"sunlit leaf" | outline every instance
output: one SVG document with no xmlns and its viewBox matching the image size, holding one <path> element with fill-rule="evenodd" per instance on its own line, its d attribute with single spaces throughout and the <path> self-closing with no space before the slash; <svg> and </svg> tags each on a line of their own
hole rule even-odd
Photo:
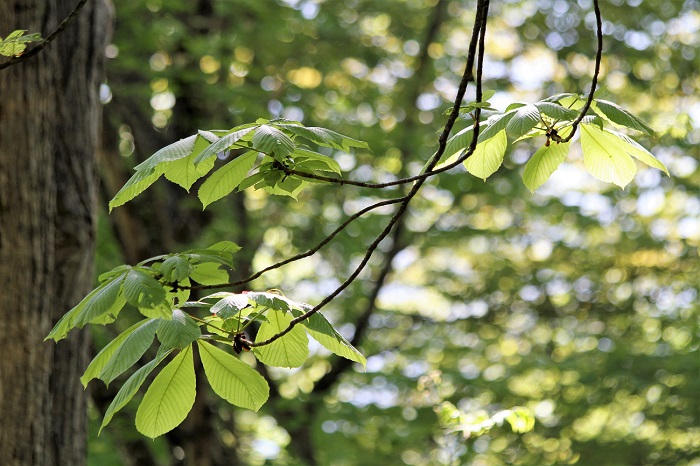
<svg viewBox="0 0 700 466">
<path fill-rule="evenodd" d="M 614 135 L 604 131 L 594 125 L 588 124 L 581 124 L 581 142 L 584 158 L 584 163 L 588 171 L 595 177 L 605 182 L 611 182 L 623 188 L 633 179 L 636 172 L 636 166 L 631 157 L 626 154 L 619 138 Z"/>
<path fill-rule="evenodd" d="M 615 124 L 636 130 L 650 135 L 654 135 L 654 130 L 647 125 L 640 119 L 616 104 L 605 100 L 599 100 L 597 99 L 592 102 L 592 107 L 595 111 L 608 119 Z"/>
<path fill-rule="evenodd" d="M 473 154 L 465 160 L 464 165 L 469 173 L 484 180 L 498 170 L 503 160 L 507 143 L 506 130 L 501 130 L 497 135 L 478 144 Z"/>
<path fill-rule="evenodd" d="M 308 150 L 297 148 L 292 155 L 299 166 L 302 167 L 306 162 L 307 166 L 309 161 L 314 161 L 321 164 L 325 168 L 316 168 L 318 169 L 340 174 L 342 173 L 339 163 L 331 157 Z"/>
<path fill-rule="evenodd" d="M 116 337 L 95 356 L 88 366 L 80 380 L 84 387 L 93 379 L 98 377 L 104 368 L 109 362 L 112 357 L 126 340 L 133 332 L 146 324 L 150 319 L 145 319 L 133 325 Z"/>
<path fill-rule="evenodd" d="M 357 140 L 336 132 L 325 128 L 315 127 L 307 127 L 295 124 L 276 124 L 274 125 L 287 131 L 293 134 L 304 138 L 319 145 L 333 148 L 349 152 L 354 147 L 368 149 L 368 144 L 363 141 Z"/>
<path fill-rule="evenodd" d="M 172 256 L 163 261 L 160 270 L 165 280 L 169 282 L 176 282 L 184 279 L 188 277 L 192 271 L 192 263 L 184 258 L 184 257 L 176 255 L 177 256 Z"/>
<path fill-rule="evenodd" d="M 235 128 L 229 133 L 223 136 L 217 141 L 205 149 L 195 158 L 194 163 L 199 164 L 206 160 L 215 156 L 220 152 L 226 150 L 243 139 L 249 139 L 245 137 L 248 135 L 258 127 L 257 125 L 249 125 L 242 125 Z"/>
<path fill-rule="evenodd" d="M 269 125 L 261 125 L 255 132 L 252 139 L 252 142 L 255 149 L 270 156 L 274 154 L 274 158 L 281 160 L 293 153 L 296 147 L 292 139 L 281 131 L 273 126 Z"/>
<path fill-rule="evenodd" d="M 134 373 L 124 384 L 118 392 L 110 404 L 105 413 L 98 435 L 102 430 L 111 420 L 115 413 L 125 406 L 133 397 L 139 389 L 147 377 L 157 366 L 167 356 L 174 350 L 161 348 L 159 350 L 155 359 L 146 364 Z"/>
<path fill-rule="evenodd" d="M 540 120 L 540 114 L 538 108 L 534 105 L 529 104 L 517 109 L 514 115 L 506 125 L 506 132 L 513 137 L 517 138 L 525 134 L 538 124 Z"/>
<path fill-rule="evenodd" d="M 201 336 L 201 332 L 200 328 L 196 322 L 180 309 L 174 309 L 172 312 L 172 320 L 161 320 L 156 332 L 158 339 L 164 347 L 173 348 L 184 348 L 190 344 Z"/>
<path fill-rule="evenodd" d="M 107 385 L 126 370 L 137 362 L 150 346 L 153 342 L 158 322 L 157 320 L 148 320 L 128 335 L 116 349 L 106 365 L 100 373 L 98 378 L 104 381 Z"/>
<path fill-rule="evenodd" d="M 157 376 L 146 393 L 136 413 L 136 429 L 144 435 L 153 438 L 172 430 L 184 420 L 194 404 L 196 389 L 196 383 L 193 360 L 192 347 L 188 346 L 177 355 Z"/>
<path fill-rule="evenodd" d="M 435 168 L 437 169 L 455 162 L 461 155 L 464 150 L 469 147 L 473 138 L 473 127 L 470 126 L 460 131 L 450 138 L 447 142 L 445 150 L 441 159 L 442 161 Z"/>
<path fill-rule="evenodd" d="M 258 153 L 249 151 L 244 154 L 232 160 L 225 165 L 214 172 L 201 186 L 198 192 L 198 196 L 204 207 L 224 197 L 236 189 L 245 178 L 255 162 Z"/>
<path fill-rule="evenodd" d="M 160 166 L 153 169 L 137 171 L 118 192 L 109 203 L 110 212 L 113 208 L 120 206 L 133 199 L 145 190 L 156 181 L 158 180 L 163 173 L 164 167 Z"/>
<path fill-rule="evenodd" d="M 125 278 L 123 291 L 127 302 L 138 308 L 143 313 L 149 311 L 155 311 L 155 314 L 151 313 L 143 314 L 149 317 L 159 317 L 167 310 L 168 306 L 165 289 L 154 277 L 152 272 L 146 268 L 134 267 L 128 271 Z"/>
<path fill-rule="evenodd" d="M 535 104 L 535 106 L 539 109 L 540 113 L 549 117 L 556 120 L 573 120 L 577 118 L 579 114 L 577 111 L 567 108 L 557 103 L 542 101 Z"/>
<path fill-rule="evenodd" d="M 168 180 L 181 186 L 188 191 L 197 180 L 207 174 L 214 166 L 215 162 L 215 158 L 210 158 L 199 164 L 194 163 L 196 158 L 210 143 L 202 136 L 198 135 L 192 151 L 189 155 L 164 165 L 164 175 Z"/>
<path fill-rule="evenodd" d="M 478 139 L 479 143 L 480 144 L 497 135 L 505 129 L 510 121 L 522 107 L 518 107 L 501 115 L 495 115 L 483 122 L 480 128 Z"/>
<path fill-rule="evenodd" d="M 251 367 L 230 354 L 206 342 L 198 341 L 199 352 L 208 381 L 216 394 L 233 405 L 256 411 L 267 401 L 269 394 L 269 386 L 263 377 Z"/>
<path fill-rule="evenodd" d="M 622 140 L 624 144 L 623 147 L 628 154 L 636 158 L 647 165 L 658 169 L 669 175 L 669 172 L 663 163 L 657 159 L 648 151 L 638 143 L 626 135 L 618 132 L 606 129 L 605 131 L 616 136 Z"/>
<path fill-rule="evenodd" d="M 229 281 L 229 271 L 225 269 L 222 269 L 220 264 L 208 262 L 210 263 L 203 263 L 194 265 L 190 274 L 190 278 L 197 283 L 204 285 L 216 285 L 225 283 Z"/>
<path fill-rule="evenodd" d="M 333 327 L 324 316 L 317 312 L 301 323 L 310 335 L 319 343 L 324 347 L 337 355 L 359 363 L 366 367 L 366 358 L 349 342 L 339 333 Z"/>
<path fill-rule="evenodd" d="M 551 142 L 549 146 L 543 146 L 535 152 L 526 165 L 523 174 L 523 182 L 528 189 L 533 192 L 544 183 L 565 159 L 570 147 L 570 142 L 564 143 Z"/>
<path fill-rule="evenodd" d="M 182 139 L 163 148 L 158 151 L 146 160 L 134 168 L 137 172 L 146 171 L 151 171 L 159 165 L 165 162 L 170 162 L 184 158 L 189 156 L 194 149 L 197 135 L 193 135 L 186 138 Z"/>
<path fill-rule="evenodd" d="M 308 344 L 308 339 L 304 330 L 301 326 L 295 326 L 290 332 L 269 345 L 253 348 L 256 357 L 263 363 L 272 366 L 293 368 L 301 366 L 307 358 L 309 353 Z M 268 321 L 262 323 L 256 336 L 256 342 L 264 341 L 286 329 L 291 321 L 291 316 L 280 311 L 272 310 L 266 314 Z"/>
</svg>

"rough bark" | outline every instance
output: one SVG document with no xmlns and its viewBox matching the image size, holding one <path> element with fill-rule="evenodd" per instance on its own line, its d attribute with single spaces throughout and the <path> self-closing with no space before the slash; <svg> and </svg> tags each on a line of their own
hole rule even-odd
<svg viewBox="0 0 700 466">
<path fill-rule="evenodd" d="M 105 42 L 111 25 L 108 4 L 98 1 L 88 3 L 69 27 L 52 43 L 37 55 L 0 72 L 0 282 L 3 286 L 0 315 L 0 465 L 83 465 L 86 461 L 87 422 L 86 394 L 78 380 L 87 363 L 89 334 L 80 331 L 56 345 L 42 341 L 59 317 L 76 304 L 92 288 L 97 194 L 96 149 L 98 138 L 100 104 L 98 94 Z M 0 34 L 19 28 L 48 35 L 70 12 L 74 3 L 55 0 L 6 0 L 0 3 Z"/>
</svg>

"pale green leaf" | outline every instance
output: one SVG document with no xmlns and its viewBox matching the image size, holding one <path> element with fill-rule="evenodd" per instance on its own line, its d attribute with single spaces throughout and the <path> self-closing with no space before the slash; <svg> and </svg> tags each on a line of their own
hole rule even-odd
<svg viewBox="0 0 700 466">
<path fill-rule="evenodd" d="M 137 171 L 120 190 L 109 203 L 109 208 L 110 212 L 114 208 L 120 206 L 133 199 L 160 178 L 163 173 L 163 167 L 159 166 L 154 169 Z"/>
<path fill-rule="evenodd" d="M 468 172 L 475 176 L 484 180 L 498 170 L 503 160 L 507 143 L 506 130 L 501 130 L 497 135 L 478 144 L 473 154 L 464 161 L 464 165 Z"/>
<path fill-rule="evenodd" d="M 277 128 L 270 125 L 261 125 L 255 132 L 252 139 L 254 149 L 271 156 L 279 160 L 283 160 L 287 156 L 294 152 L 296 146 L 292 139 Z"/>
<path fill-rule="evenodd" d="M 165 349 L 161 347 L 158 352 L 156 358 L 139 369 L 127 380 L 118 392 L 110 404 L 105 413 L 98 435 L 106 425 L 110 422 L 114 415 L 130 401 L 141 386 L 147 377 L 158 364 L 168 355 L 174 350 L 172 349 Z"/>
<path fill-rule="evenodd" d="M 606 117 L 610 121 L 615 124 L 639 131 L 650 135 L 654 135 L 654 130 L 637 117 L 616 104 L 605 100 L 594 100 L 591 105 L 594 110 L 602 116 Z"/>
<path fill-rule="evenodd" d="M 332 326 L 325 317 L 317 312 L 302 322 L 307 331 L 317 342 L 330 351 L 337 355 L 366 366 L 366 359 L 359 351 L 338 332 Z"/>
<path fill-rule="evenodd" d="M 196 392 L 196 381 L 193 362 L 192 347 L 188 346 L 175 357 L 157 376 L 146 393 L 136 413 L 136 429 L 147 437 L 154 438 L 171 430 L 177 426 L 184 420 L 194 404 Z"/>
<path fill-rule="evenodd" d="M 207 174 L 214 166 L 216 158 L 209 158 L 199 164 L 195 164 L 194 161 L 201 152 L 211 144 L 202 135 L 198 135 L 192 151 L 188 156 L 171 162 L 164 165 L 164 176 L 170 181 L 179 185 L 188 191 L 197 180 Z"/>
<path fill-rule="evenodd" d="M 161 320 L 156 332 L 159 340 L 163 346 L 170 348 L 184 348 L 200 337 L 201 333 L 200 329 L 196 321 L 195 321 L 180 309 L 174 309 L 172 312 L 172 320 Z"/>
<path fill-rule="evenodd" d="M 198 192 L 198 196 L 204 207 L 224 197 L 236 189 L 245 178 L 255 162 L 258 153 L 249 151 L 244 154 L 232 160 L 214 172 L 201 186 Z"/>
<path fill-rule="evenodd" d="M 212 388 L 217 395 L 236 406 L 257 411 L 267 400 L 269 396 L 269 386 L 263 377 L 251 367 L 230 354 L 206 342 L 198 341 L 199 352 L 207 378 Z"/>
<path fill-rule="evenodd" d="M 124 282 L 123 292 L 127 301 L 141 311 L 156 311 L 155 315 L 149 315 L 143 314 L 149 317 L 156 317 L 161 315 L 168 306 L 166 299 L 166 292 L 162 284 L 155 279 L 152 272 L 149 268 L 141 267 L 133 267 L 127 273 Z"/>
<path fill-rule="evenodd" d="M 478 138 L 479 144 L 495 136 L 505 129 L 510 121 L 523 106 L 522 106 L 500 115 L 495 115 L 489 118 L 480 125 L 479 137 Z"/>
<path fill-rule="evenodd" d="M 455 162 L 468 147 L 471 143 L 473 136 L 473 127 L 470 126 L 460 131 L 450 138 L 447 142 L 445 150 L 441 158 L 443 161 L 436 165 L 435 169 L 437 169 Z"/>
<path fill-rule="evenodd" d="M 319 153 L 304 149 L 297 148 L 292 155 L 296 162 L 300 167 L 304 167 L 305 162 L 307 165 L 309 161 L 315 161 L 322 164 L 327 168 L 320 168 L 323 170 L 333 172 L 338 174 L 342 173 L 339 163 L 331 157 Z"/>
<path fill-rule="evenodd" d="M 535 106 L 539 109 L 540 113 L 549 117 L 555 120 L 573 120 L 577 118 L 579 114 L 577 111 L 564 107 L 557 103 L 542 101 L 535 104 Z"/>
<path fill-rule="evenodd" d="M 160 268 L 160 271 L 167 282 L 176 282 L 189 277 L 193 267 L 190 261 L 183 257 L 178 255 L 174 255 L 164 260 Z"/>
<path fill-rule="evenodd" d="M 331 130 L 325 128 L 315 127 L 306 127 L 301 125 L 291 124 L 276 124 L 274 125 L 287 131 L 293 134 L 304 138 L 319 145 L 334 148 L 348 152 L 352 147 L 368 149 L 369 147 L 366 142 L 354 139 Z"/>
<path fill-rule="evenodd" d="M 190 278 L 197 283 L 204 285 L 216 285 L 226 283 L 230 280 L 228 270 L 220 268 L 221 264 L 208 262 L 209 263 L 202 263 L 194 265 L 190 274 Z"/>
<path fill-rule="evenodd" d="M 219 152 L 226 150 L 241 140 L 247 135 L 256 129 L 258 125 L 243 125 L 233 129 L 230 133 L 225 135 L 204 150 L 195 158 L 194 163 L 199 164 L 208 159 L 215 156 Z"/>
<path fill-rule="evenodd" d="M 109 362 L 112 357 L 130 335 L 136 330 L 148 322 L 150 320 L 146 319 L 139 322 L 133 325 L 119 335 L 101 350 L 93 359 L 88 366 L 80 380 L 84 387 L 93 379 L 98 377 L 104 368 Z"/>
<path fill-rule="evenodd" d="M 605 182 L 611 182 L 623 188 L 633 179 L 636 172 L 636 166 L 633 160 L 625 151 L 620 139 L 614 135 L 603 131 L 595 125 L 587 124 L 581 124 L 581 142 L 584 158 L 584 164 L 589 172 L 595 177 Z"/>
<path fill-rule="evenodd" d="M 193 135 L 186 138 L 182 139 L 163 148 L 158 151 L 146 160 L 134 168 L 138 172 L 149 172 L 165 162 L 170 162 L 184 158 L 189 156 L 194 149 L 197 135 Z"/>
<path fill-rule="evenodd" d="M 670 176 L 668 171 L 664 164 L 653 156 L 651 153 L 638 143 L 626 135 L 612 130 L 605 129 L 605 131 L 614 135 L 622 140 L 625 152 L 651 167 L 657 168 Z"/>
<path fill-rule="evenodd" d="M 89 294 L 76 307 L 79 311 L 75 315 L 71 328 L 76 327 L 81 328 L 88 323 L 100 323 L 113 321 L 117 314 L 125 304 L 124 298 L 121 298 L 122 287 L 126 273 L 103 283 Z M 112 315 L 107 317 L 106 321 L 100 320 L 108 315 Z"/>
<path fill-rule="evenodd" d="M 570 147 L 570 142 L 562 143 L 551 142 L 549 146 L 542 146 L 531 158 L 526 165 L 523 174 L 523 182 L 528 189 L 533 192 L 544 183 L 565 159 Z"/>
<path fill-rule="evenodd" d="M 308 339 L 304 330 L 301 326 L 295 326 L 290 332 L 268 345 L 254 348 L 253 350 L 256 356 L 262 363 L 272 366 L 293 368 L 301 366 L 307 358 L 309 353 L 308 344 Z M 286 329 L 289 325 L 291 319 L 289 315 L 279 311 L 271 310 L 266 315 L 267 321 L 262 323 L 256 336 L 256 342 L 264 341 Z"/>
<path fill-rule="evenodd" d="M 540 122 L 540 114 L 538 109 L 535 105 L 529 104 L 517 109 L 513 117 L 508 122 L 506 126 L 506 130 L 508 134 L 516 138 L 517 138 L 527 133 Z"/>
<path fill-rule="evenodd" d="M 230 294 L 230 295 L 222 298 L 210 308 L 210 312 L 217 315 L 223 319 L 226 319 L 238 315 L 240 311 L 250 305 L 249 301 L 246 295 L 242 294 Z"/>
<path fill-rule="evenodd" d="M 151 319 L 142 324 L 134 331 L 128 335 L 116 349 L 106 365 L 100 373 L 98 378 L 104 381 L 107 385 L 126 370 L 135 364 L 152 344 L 154 339 L 156 329 L 158 326 L 158 320 Z"/>
</svg>

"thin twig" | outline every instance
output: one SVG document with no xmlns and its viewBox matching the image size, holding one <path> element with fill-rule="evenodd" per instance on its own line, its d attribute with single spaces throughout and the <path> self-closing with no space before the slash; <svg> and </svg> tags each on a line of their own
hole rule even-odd
<svg viewBox="0 0 700 466">
<path fill-rule="evenodd" d="M 439 148 L 431 158 L 425 171 L 430 171 L 439 161 L 445 150 L 450 133 L 458 117 L 460 106 L 466 92 L 468 82 L 473 80 L 472 70 L 476 54 L 476 45 L 480 37 L 482 38 L 479 48 L 479 55 L 483 54 L 483 36 L 485 32 L 489 0 L 478 0 L 477 9 L 467 62 L 459 87 L 452 111 L 439 138 Z M 307 312 L 291 320 L 287 328 L 264 341 L 253 343 L 252 348 L 270 344 L 288 333 L 299 323 L 309 318 L 330 302 L 356 279 L 362 271 L 381 242 L 389 233 L 405 212 L 410 202 L 424 184 L 425 179 L 417 181 L 401 203 L 397 210 L 383 230 L 368 248 L 365 255 L 360 263 L 346 280 L 318 304 Z M 474 126 L 474 137 L 469 148 L 467 157 L 473 153 L 477 143 L 479 128 L 479 108 L 477 108 Z M 483 57 L 478 61 L 477 70 L 477 100 L 479 103 L 481 97 L 480 93 L 483 61 Z"/>
<path fill-rule="evenodd" d="M 70 13 L 69 16 L 64 19 L 54 31 L 50 33 L 47 37 L 29 51 L 19 56 L 10 59 L 0 64 L 0 70 L 18 63 L 38 53 L 57 37 L 59 33 L 61 33 L 79 13 L 83 7 L 87 2 L 87 0 L 80 0 Z"/>
<path fill-rule="evenodd" d="M 596 52 L 595 67 L 590 90 L 587 100 L 579 115 L 573 123 L 571 133 L 559 142 L 563 143 L 569 142 L 573 138 L 578 126 L 585 116 L 592 103 L 597 84 L 602 56 L 603 43 L 602 26 L 602 19 L 598 0 L 593 0 L 596 22 L 597 50 Z"/>
</svg>

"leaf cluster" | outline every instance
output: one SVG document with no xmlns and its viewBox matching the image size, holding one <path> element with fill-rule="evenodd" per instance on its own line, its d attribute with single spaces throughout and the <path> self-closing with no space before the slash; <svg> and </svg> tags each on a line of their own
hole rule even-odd
<svg viewBox="0 0 700 466">
<path fill-rule="evenodd" d="M 40 33 L 35 33 L 25 34 L 27 30 L 16 30 L 8 34 L 4 39 L 0 36 L 0 55 L 8 57 L 20 57 L 24 52 L 28 43 L 34 42 L 42 40 Z"/>
</svg>

